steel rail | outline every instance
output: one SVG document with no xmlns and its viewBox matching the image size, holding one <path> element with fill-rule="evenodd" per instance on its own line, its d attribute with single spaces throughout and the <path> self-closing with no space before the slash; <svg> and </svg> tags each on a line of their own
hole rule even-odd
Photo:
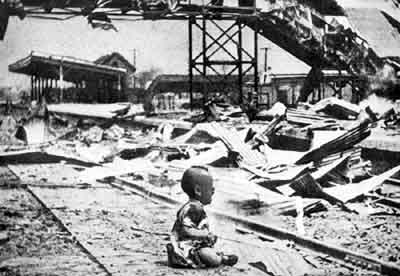
<svg viewBox="0 0 400 276">
<path fill-rule="evenodd" d="M 99 266 L 108 276 L 112 276 L 113 274 L 108 270 L 106 266 L 97 259 L 90 251 L 81 240 L 78 239 L 68 227 L 68 226 L 64 224 L 60 218 L 53 212 L 51 208 L 49 208 L 39 196 L 35 194 L 35 193 L 27 184 L 26 189 L 38 202 L 39 202 L 41 206 L 51 214 L 62 229 L 63 229 L 70 234 L 72 238 L 76 241 L 77 244 L 84 252 L 89 258 L 91 260 Z"/>
</svg>

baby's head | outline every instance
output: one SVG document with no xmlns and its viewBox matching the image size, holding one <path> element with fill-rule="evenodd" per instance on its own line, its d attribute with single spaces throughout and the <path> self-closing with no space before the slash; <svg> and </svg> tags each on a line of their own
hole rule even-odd
<svg viewBox="0 0 400 276">
<path fill-rule="evenodd" d="M 183 175 L 181 182 L 181 186 L 184 192 L 191 198 L 199 200 L 202 204 L 206 205 L 211 203 L 212 197 L 214 193 L 213 179 L 212 178 L 206 167 L 198 166 L 193 166 L 186 170 Z"/>
</svg>

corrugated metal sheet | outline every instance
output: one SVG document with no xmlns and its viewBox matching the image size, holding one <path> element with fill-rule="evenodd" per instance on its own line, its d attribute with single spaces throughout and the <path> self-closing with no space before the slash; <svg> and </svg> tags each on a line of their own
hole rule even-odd
<svg viewBox="0 0 400 276">
<path fill-rule="evenodd" d="M 346 9 L 346 11 L 350 24 L 354 27 L 358 34 L 365 39 L 377 54 L 381 57 L 400 56 L 400 34 L 388 21 L 381 12 L 381 11 L 377 9 L 355 8 Z"/>
<path fill-rule="evenodd" d="M 215 122 L 213 122 L 208 125 L 212 129 L 212 133 L 215 133 L 224 143 L 230 150 L 238 153 L 241 158 L 238 159 L 239 166 L 244 166 L 249 167 L 247 166 L 256 167 L 266 165 L 267 161 L 265 156 L 256 150 L 254 150 L 247 144 L 243 142 L 235 131 L 224 128 L 223 126 Z"/>
</svg>

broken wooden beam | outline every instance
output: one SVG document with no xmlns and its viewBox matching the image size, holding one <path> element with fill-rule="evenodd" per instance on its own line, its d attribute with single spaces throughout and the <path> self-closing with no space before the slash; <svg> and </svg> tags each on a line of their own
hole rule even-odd
<svg viewBox="0 0 400 276">
<path fill-rule="evenodd" d="M 399 165 L 379 175 L 375 176 L 356 184 L 350 184 L 327 188 L 323 189 L 325 193 L 335 198 L 344 203 L 356 198 L 371 191 L 376 188 L 380 185 L 390 177 L 397 173 L 400 169 L 400 165 Z"/>
<path fill-rule="evenodd" d="M 240 140 L 239 136 L 233 130 L 229 130 L 217 123 L 214 122 L 209 124 L 209 126 L 212 130 L 212 132 L 216 134 L 220 140 L 224 143 L 231 153 L 236 154 L 236 161 L 240 167 L 244 165 L 249 166 L 264 166 L 267 162 L 266 158 L 263 154 L 256 150 L 253 150 L 250 145 L 247 144 Z"/>
<path fill-rule="evenodd" d="M 369 136 L 371 132 L 369 126 L 370 128 L 370 120 L 365 120 L 358 125 L 337 138 L 330 141 L 324 144 L 319 147 L 308 152 L 301 157 L 295 164 L 305 164 L 314 161 L 314 162 L 322 160 L 325 157 L 329 155 L 347 150 L 363 140 Z"/>
<path fill-rule="evenodd" d="M 376 200 L 374 202 L 381 203 L 388 206 L 393 207 L 400 209 L 400 202 L 399 200 L 395 200 L 389 197 L 382 196 L 370 193 L 367 193 L 366 196 L 370 197 Z"/>
<path fill-rule="evenodd" d="M 330 115 L 339 119 L 355 119 L 361 111 L 361 108 L 357 105 L 351 103 L 334 97 L 330 97 L 322 100 L 315 104 L 311 109 L 316 112 L 322 111 L 328 115 Z"/>
<path fill-rule="evenodd" d="M 0 153 L 0 165 L 13 164 L 29 164 L 50 163 L 58 163 L 64 161 L 70 163 L 87 167 L 97 166 L 98 164 L 84 160 L 72 157 L 55 154 L 37 149 L 39 150 L 24 150 L 20 151 L 4 152 Z"/>
</svg>

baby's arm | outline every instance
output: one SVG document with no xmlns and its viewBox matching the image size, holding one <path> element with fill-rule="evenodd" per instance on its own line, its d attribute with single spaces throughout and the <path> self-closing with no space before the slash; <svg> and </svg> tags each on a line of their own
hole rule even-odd
<svg viewBox="0 0 400 276">
<path fill-rule="evenodd" d="M 184 225 L 183 224 L 182 231 L 185 236 L 200 240 L 205 239 L 207 239 L 211 233 L 210 233 L 208 229 L 199 229 L 192 227 Z"/>
<path fill-rule="evenodd" d="M 191 204 L 185 211 L 181 213 L 181 228 L 182 234 L 188 238 L 207 241 L 209 243 L 214 244 L 216 240 L 216 236 L 211 233 L 209 229 L 207 217 L 202 206 L 198 204 Z"/>
</svg>

